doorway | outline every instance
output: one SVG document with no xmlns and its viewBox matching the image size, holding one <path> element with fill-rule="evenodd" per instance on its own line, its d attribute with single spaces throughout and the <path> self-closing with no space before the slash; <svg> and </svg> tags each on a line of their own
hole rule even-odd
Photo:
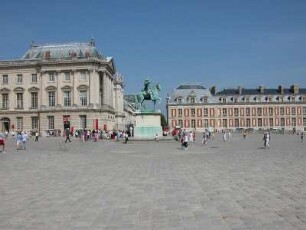
<svg viewBox="0 0 306 230">
<path fill-rule="evenodd" d="M 1 132 L 3 132 L 8 131 L 9 133 L 10 127 L 10 119 L 6 117 L 2 117 L 4 118 L 1 118 L 1 124 L 2 122 L 1 128 Z"/>
</svg>

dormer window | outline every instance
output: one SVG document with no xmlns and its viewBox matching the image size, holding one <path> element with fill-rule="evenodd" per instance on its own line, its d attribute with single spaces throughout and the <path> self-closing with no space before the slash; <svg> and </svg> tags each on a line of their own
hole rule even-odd
<svg viewBox="0 0 306 230">
<path fill-rule="evenodd" d="M 199 100 L 203 103 L 207 103 L 208 101 L 208 97 L 206 95 L 205 97 L 203 97 Z"/>
<path fill-rule="evenodd" d="M 177 103 L 182 103 L 182 99 L 180 98 L 178 98 L 176 99 Z"/>
<path fill-rule="evenodd" d="M 195 103 L 195 98 L 193 97 L 190 98 L 190 103 L 194 103 L 193 104 Z"/>
<path fill-rule="evenodd" d="M 226 98 L 222 97 L 219 98 L 219 99 L 222 103 L 226 103 Z"/>
</svg>

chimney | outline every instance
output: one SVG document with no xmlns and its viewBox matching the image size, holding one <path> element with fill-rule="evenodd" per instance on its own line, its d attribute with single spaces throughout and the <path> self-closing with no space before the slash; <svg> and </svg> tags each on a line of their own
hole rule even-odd
<svg viewBox="0 0 306 230">
<path fill-rule="evenodd" d="M 284 87 L 281 85 L 279 85 L 279 89 L 278 87 L 280 93 L 283 94 L 284 94 Z"/>
<path fill-rule="evenodd" d="M 298 94 L 299 92 L 299 85 L 297 84 L 295 84 L 291 86 L 291 92 L 294 94 Z"/>
<path fill-rule="evenodd" d="M 48 59 L 46 60 L 50 59 L 50 51 L 46 51 L 45 54 L 45 59 Z"/>
<path fill-rule="evenodd" d="M 238 86 L 238 94 L 241 95 L 242 93 L 242 87 L 240 86 Z"/>
<path fill-rule="evenodd" d="M 264 92 L 264 87 L 265 86 L 261 85 L 259 87 L 259 91 L 262 95 Z"/>
<path fill-rule="evenodd" d="M 216 93 L 216 86 L 212 86 L 210 89 L 212 95 L 215 95 Z"/>
</svg>

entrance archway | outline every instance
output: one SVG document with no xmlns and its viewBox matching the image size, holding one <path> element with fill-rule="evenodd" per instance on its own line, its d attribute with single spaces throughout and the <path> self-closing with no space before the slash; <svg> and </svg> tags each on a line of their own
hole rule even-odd
<svg viewBox="0 0 306 230">
<path fill-rule="evenodd" d="M 1 118 L 1 132 L 8 131 L 9 133 L 10 127 L 10 119 L 6 117 L 2 117 L 4 118 Z"/>
</svg>

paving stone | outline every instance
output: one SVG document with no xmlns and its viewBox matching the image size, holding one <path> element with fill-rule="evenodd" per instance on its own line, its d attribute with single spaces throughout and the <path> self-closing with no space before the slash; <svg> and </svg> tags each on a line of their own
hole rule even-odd
<svg viewBox="0 0 306 230">
<path fill-rule="evenodd" d="M 108 141 L 88 142 L 83 143 L 75 139 L 71 143 L 63 144 L 61 138 L 41 138 L 38 143 L 30 140 L 28 151 L 16 151 L 14 140 L 7 140 L 6 153 L 0 153 L 0 229 L 109 229 L 174 230 L 187 229 L 254 230 L 258 229 L 297 230 L 306 229 L 306 144 L 299 141 L 299 137 L 294 135 L 272 135 L 271 149 L 262 149 L 261 135 L 253 134 L 244 140 L 237 134 L 228 142 L 223 142 L 221 136 L 217 135 L 214 141 L 210 141 L 207 146 L 201 146 L 200 141 L 193 143 L 186 152 L 179 149 L 180 143 L 172 141 L 165 142 L 131 141 L 126 145 L 119 142 Z"/>
</svg>

